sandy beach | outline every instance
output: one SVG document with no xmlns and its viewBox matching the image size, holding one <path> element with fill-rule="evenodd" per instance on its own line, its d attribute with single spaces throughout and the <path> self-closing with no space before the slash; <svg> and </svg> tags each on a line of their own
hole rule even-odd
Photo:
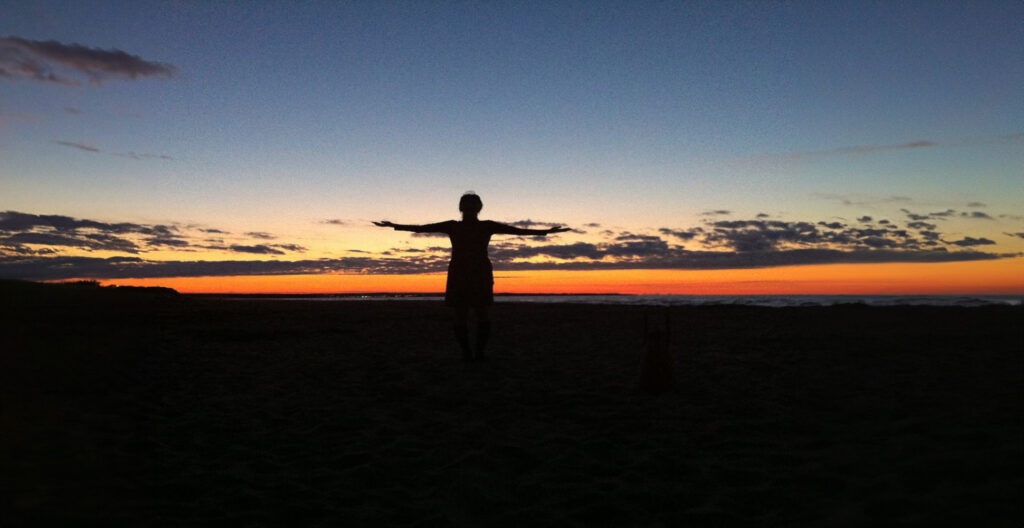
<svg viewBox="0 0 1024 528">
<path fill-rule="evenodd" d="M 644 307 L 498 303 L 489 361 L 462 362 L 442 303 L 417 301 L 233 301 L 169 295 L 125 295 L 37 298 L 9 295 L 3 302 L 3 351 L 0 355 L 0 506 L 6 527 L 57 521 L 68 525 L 467 526 L 1020 526 L 1024 518 L 1024 312 L 1021 307 L 939 308 L 840 306 L 823 308 L 679 307 L 669 310 L 675 387 L 658 396 L 636 390 L 643 349 Z"/>
</svg>

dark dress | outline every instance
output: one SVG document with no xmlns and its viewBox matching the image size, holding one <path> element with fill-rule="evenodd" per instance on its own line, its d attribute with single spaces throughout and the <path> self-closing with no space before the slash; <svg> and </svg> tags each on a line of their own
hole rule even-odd
<svg viewBox="0 0 1024 528">
<path fill-rule="evenodd" d="M 449 306 L 485 306 L 493 303 L 493 272 L 487 249 L 491 235 L 499 233 L 513 234 L 516 228 L 493 221 L 468 220 L 458 221 L 453 220 L 431 225 L 431 231 L 448 234 L 451 242 L 452 249 L 447 278 L 445 300 Z"/>
</svg>

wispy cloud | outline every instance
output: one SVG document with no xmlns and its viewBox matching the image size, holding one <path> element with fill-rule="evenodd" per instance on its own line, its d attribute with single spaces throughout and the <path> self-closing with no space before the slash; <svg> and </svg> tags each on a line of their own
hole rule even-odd
<svg viewBox="0 0 1024 528">
<path fill-rule="evenodd" d="M 813 150 L 785 153 L 770 153 L 752 156 L 742 159 L 751 161 L 792 160 L 840 155 L 861 155 L 879 152 L 888 151 L 923 149 L 941 146 L 937 142 L 929 140 L 917 140 L 902 143 L 857 145 L 837 147 L 829 149 Z"/>
<path fill-rule="evenodd" d="M 36 120 L 36 117 L 32 115 L 24 113 L 8 113 L 0 112 L 0 128 L 16 122 L 28 122 Z"/>
<path fill-rule="evenodd" d="M 150 77 L 172 77 L 179 71 L 176 66 L 161 62 L 146 60 L 118 49 L 107 50 L 88 47 L 77 43 L 65 44 L 54 40 L 42 41 L 26 39 L 15 36 L 0 37 L 0 78 L 26 80 L 72 86 L 82 86 L 82 80 L 64 72 L 81 74 L 90 85 L 99 86 L 110 79 L 136 79 Z"/>
<path fill-rule="evenodd" d="M 98 153 L 102 151 L 98 148 L 87 144 L 82 143 L 66 141 L 55 140 L 53 143 L 64 146 L 88 152 Z"/>
<path fill-rule="evenodd" d="M 896 143 L 872 144 L 844 146 L 828 149 L 814 150 L 786 153 L 771 153 L 748 157 L 743 159 L 752 161 L 769 160 L 792 160 L 839 155 L 864 155 L 878 152 L 908 150 L 915 150 L 946 147 L 998 143 L 1015 142 L 1024 139 L 1024 133 L 1013 133 L 1015 134 L 969 138 L 956 141 L 942 143 L 931 140 L 919 140 Z"/>
<path fill-rule="evenodd" d="M 939 144 L 935 142 L 927 140 L 918 140 L 905 143 L 877 145 L 866 145 L 842 147 L 831 150 L 813 152 L 809 154 L 836 152 L 837 153 L 866 153 L 880 151 L 893 150 L 916 149 L 933 147 Z"/>
<path fill-rule="evenodd" d="M 108 154 L 115 156 L 120 157 L 138 160 L 155 159 L 170 160 L 174 159 L 170 156 L 165 154 L 139 153 L 133 152 L 118 153 L 120 152 L 109 152 Z M 60 140 L 54 140 L 53 143 L 59 145 L 92 153 L 105 153 L 102 149 L 85 143 Z"/>
<path fill-rule="evenodd" d="M 901 208 L 900 211 L 904 213 L 911 221 L 922 221 L 931 219 L 936 220 L 944 220 L 957 214 L 957 210 L 949 209 L 943 211 L 933 212 L 922 214 L 915 213 L 905 208 Z M 961 216 L 968 216 L 968 213 L 961 213 Z"/>
<path fill-rule="evenodd" d="M 907 203 L 913 200 L 909 197 L 900 195 L 878 196 L 874 195 L 856 194 L 824 193 L 812 193 L 811 196 L 816 198 L 839 202 L 840 204 L 848 206 L 870 206 L 897 203 Z"/>
<path fill-rule="evenodd" d="M 127 158 L 131 160 L 174 160 L 170 156 L 164 155 L 155 155 L 155 153 L 139 152 L 110 152 L 119 158 Z"/>
</svg>

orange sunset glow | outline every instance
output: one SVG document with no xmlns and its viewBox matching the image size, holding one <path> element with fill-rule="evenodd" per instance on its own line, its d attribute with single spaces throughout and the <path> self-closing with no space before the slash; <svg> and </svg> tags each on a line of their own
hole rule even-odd
<svg viewBox="0 0 1024 528">
<path fill-rule="evenodd" d="M 861 295 L 911 294 L 1024 294 L 1024 258 L 980 263 L 900 264 L 796 266 L 755 270 L 649 270 L 496 272 L 495 293 L 644 294 L 717 295 L 781 295 L 786 294 Z M 106 284 L 140 286 L 168 286 L 185 293 L 208 293 L 319 294 L 396 292 L 419 293 L 444 293 L 445 274 L 436 273 L 417 275 L 291 275 L 126 279 L 102 281 Z"/>
</svg>

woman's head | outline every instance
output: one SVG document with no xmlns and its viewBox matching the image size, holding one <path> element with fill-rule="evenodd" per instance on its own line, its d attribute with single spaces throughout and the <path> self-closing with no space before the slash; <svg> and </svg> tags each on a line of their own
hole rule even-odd
<svg viewBox="0 0 1024 528">
<path fill-rule="evenodd" d="M 459 210 L 465 214 L 477 215 L 481 211 L 483 206 L 482 201 L 478 195 L 471 191 L 469 191 L 462 195 L 459 202 Z"/>
</svg>

